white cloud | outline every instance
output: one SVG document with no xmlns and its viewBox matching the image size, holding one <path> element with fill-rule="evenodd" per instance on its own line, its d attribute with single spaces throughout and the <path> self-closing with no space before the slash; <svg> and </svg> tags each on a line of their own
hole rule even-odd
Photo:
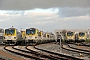
<svg viewBox="0 0 90 60">
<path fill-rule="evenodd" d="M 31 27 L 35 27 L 39 29 L 42 29 L 42 25 L 44 28 L 44 30 L 49 31 L 54 31 L 56 28 L 61 29 L 62 28 L 67 29 L 68 27 L 76 29 L 74 28 L 88 28 L 90 24 L 90 15 L 88 14 L 87 13 L 88 12 L 82 11 L 86 13 L 85 14 L 78 14 L 80 15 L 74 14 L 77 16 L 72 15 L 74 16 L 67 17 L 69 16 L 60 17 L 58 13 L 58 9 L 54 8 L 56 9 L 53 8 L 52 10 L 50 9 L 49 11 L 49 9 L 44 11 L 44 9 L 38 10 L 40 9 L 36 10 L 38 9 L 34 10 L 30 11 L 32 10 L 30 10 L 22 12 L 20 12 L 20 13 L 15 11 L 15 12 L 14 14 L 14 10 L 12 14 L 9 10 L 9 13 L 5 12 L 6 13 L 1 13 L 0 18 L 0 26 L 5 28 L 10 27 L 13 25 L 14 26 L 19 29 L 20 29 L 20 26 L 24 29 L 28 27 L 30 28 Z M 87 11 L 90 11 L 86 9 L 84 9 Z M 64 13 L 66 13 L 65 11 Z M 69 12 L 70 14 L 70 11 Z"/>
<path fill-rule="evenodd" d="M 10 16 L 10 14 L 0 13 L 0 16 L 5 16 L 3 17 L 7 16 Z"/>
<path fill-rule="evenodd" d="M 61 19 L 66 21 L 73 20 L 71 21 L 75 20 L 82 20 L 80 21 L 85 20 L 90 20 L 90 16 L 86 15 L 87 16 L 82 16 L 70 17 L 65 17 Z"/>
<path fill-rule="evenodd" d="M 55 21 L 46 21 L 42 22 L 37 22 L 34 24 L 42 24 L 53 23 Z"/>
<path fill-rule="evenodd" d="M 47 17 L 55 14 L 58 13 L 59 9 L 58 11 L 58 8 L 52 8 L 48 9 L 44 9 L 46 10 L 42 9 L 37 9 L 33 10 L 25 11 L 24 15 L 26 16 L 33 17 L 43 17 L 43 16 Z"/>
<path fill-rule="evenodd" d="M 5 19 L 0 19 L 1 23 L 3 21 L 9 21 L 10 18 L 3 18 Z"/>
<path fill-rule="evenodd" d="M 15 17 L 19 17 L 21 15 L 19 14 L 13 14 L 9 16 Z"/>
</svg>

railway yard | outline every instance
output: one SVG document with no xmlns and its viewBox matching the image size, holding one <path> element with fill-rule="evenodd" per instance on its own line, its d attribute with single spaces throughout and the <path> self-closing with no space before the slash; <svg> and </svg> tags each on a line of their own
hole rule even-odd
<svg viewBox="0 0 90 60">
<path fill-rule="evenodd" d="M 81 45 L 79 44 L 81 43 L 77 44 L 70 44 L 62 43 L 62 47 L 60 51 L 60 46 L 58 42 L 56 43 L 57 42 L 53 42 L 51 43 L 41 44 L 34 46 L 30 45 L 32 46 L 20 46 L 22 45 L 16 46 L 5 46 L 1 45 L 0 48 L 0 59 L 3 60 L 17 60 L 15 59 L 20 60 L 61 60 L 59 59 L 64 60 L 90 60 L 90 47 L 89 46 L 85 46 L 85 44 Z"/>
<path fill-rule="evenodd" d="M 0 0 L 0 60 L 90 60 L 90 26 L 89 28 L 90 22 L 90 0 L 52 0 Z"/>
<path fill-rule="evenodd" d="M 72 30 L 61 30 L 63 31 L 56 30 L 55 32 L 56 34 L 51 33 L 53 32 L 46 32 L 39 30 L 36 28 L 27 28 L 27 29 L 22 31 L 18 31 L 18 29 L 11 27 L 13 28 L 4 29 L 6 30 L 2 29 L 0 31 L 0 38 L 1 36 L 0 41 L 0 60 L 90 60 L 90 43 L 86 41 L 90 41 L 89 38 L 90 40 L 90 35 L 88 30 L 82 30 L 84 31 L 78 30 L 76 31 Z"/>
</svg>

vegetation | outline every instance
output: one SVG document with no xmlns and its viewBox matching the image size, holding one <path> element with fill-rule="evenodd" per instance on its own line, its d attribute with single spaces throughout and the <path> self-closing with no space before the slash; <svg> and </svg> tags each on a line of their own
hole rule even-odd
<svg viewBox="0 0 90 60">
<path fill-rule="evenodd" d="M 86 42 L 90 43 L 90 39 L 87 39 Z"/>
</svg>

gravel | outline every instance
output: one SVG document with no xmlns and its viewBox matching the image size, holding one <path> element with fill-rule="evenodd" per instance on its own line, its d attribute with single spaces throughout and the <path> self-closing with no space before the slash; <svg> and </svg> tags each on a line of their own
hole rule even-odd
<svg viewBox="0 0 90 60">
<path fill-rule="evenodd" d="M 60 52 L 60 45 L 56 44 L 52 44 L 48 43 L 49 44 L 44 44 L 36 46 L 36 47 L 47 50 L 52 51 L 58 53 L 60 53 L 70 55 L 75 57 L 79 57 L 85 59 L 86 60 L 90 60 L 90 58 L 88 56 L 80 57 L 80 55 L 76 52 L 68 51 L 63 49 L 62 48 Z M 75 47 L 75 46 L 76 45 L 72 46 Z"/>
</svg>

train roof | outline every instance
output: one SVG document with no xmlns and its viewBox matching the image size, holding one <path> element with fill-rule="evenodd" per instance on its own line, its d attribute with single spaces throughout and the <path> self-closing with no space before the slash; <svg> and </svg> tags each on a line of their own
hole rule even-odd
<svg viewBox="0 0 90 60">
<path fill-rule="evenodd" d="M 29 29 L 37 29 L 35 28 L 26 28 Z"/>
<path fill-rule="evenodd" d="M 9 29 L 17 29 L 15 28 L 6 28 Z"/>
<path fill-rule="evenodd" d="M 20 30 L 22 31 L 20 32 L 26 32 L 24 31 Z"/>
<path fill-rule="evenodd" d="M 82 31 L 81 31 L 78 33 L 86 33 Z"/>
<path fill-rule="evenodd" d="M 73 31 L 66 31 L 69 32 L 75 32 Z"/>
<path fill-rule="evenodd" d="M 0 30 L 5 30 L 1 28 L 0 28 Z"/>
</svg>

